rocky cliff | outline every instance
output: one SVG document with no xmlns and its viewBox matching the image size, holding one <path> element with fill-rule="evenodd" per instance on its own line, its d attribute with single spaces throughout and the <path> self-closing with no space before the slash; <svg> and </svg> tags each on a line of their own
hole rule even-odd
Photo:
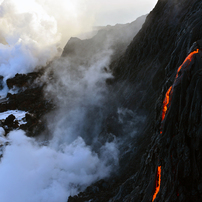
<svg viewBox="0 0 202 202">
<path fill-rule="evenodd" d="M 55 63 L 64 65 L 63 74 L 66 70 L 65 62 L 69 62 L 73 72 L 73 78 L 79 71 L 79 77 L 74 84 L 81 80 L 83 76 L 79 69 L 72 68 L 76 66 L 88 67 L 93 56 L 103 51 L 111 50 L 110 54 L 112 55 L 110 68 L 103 68 L 103 72 L 111 72 L 114 76 L 106 79 L 107 89 L 104 102 L 100 105 L 93 105 L 88 96 L 83 98 L 88 100 L 87 104 L 81 101 L 82 110 L 87 107 L 85 121 L 77 123 L 82 134 L 91 132 L 99 119 L 99 128 L 96 128 L 96 138 L 90 136 L 84 140 L 96 152 L 105 144 L 116 140 L 119 148 L 119 165 L 114 165 L 115 170 L 110 177 L 98 181 L 77 195 L 69 197 L 68 202 L 81 202 L 85 201 L 102 202 L 130 202 L 169 201 L 191 202 L 202 201 L 202 151 L 201 147 L 202 139 L 201 111 L 202 97 L 201 84 L 202 80 L 202 45 L 201 41 L 202 37 L 202 0 L 159 0 L 156 6 L 147 17 L 140 31 L 139 21 L 126 25 L 117 25 L 113 27 L 108 26 L 91 39 L 83 40 L 76 38 L 70 39 L 63 51 L 62 57 Z M 8 116 L 0 125 L 5 130 L 6 134 L 13 129 L 22 129 L 26 131 L 28 136 L 35 136 L 46 130 L 46 123 L 43 116 L 56 108 L 50 98 L 44 96 L 44 87 L 50 82 L 53 88 L 60 87 L 55 90 L 63 98 L 63 94 L 67 93 L 70 99 L 74 101 L 73 96 L 79 92 L 69 91 L 68 86 L 59 82 L 58 87 L 56 77 L 62 76 L 52 71 L 50 63 L 47 69 L 25 75 L 17 74 L 14 78 L 6 80 L 9 92 L 6 98 L 0 100 L 0 111 L 4 112 L 8 110 L 22 110 L 27 113 L 24 118 L 24 124 L 19 124 L 14 115 Z M 44 70 L 49 80 L 38 79 L 43 76 Z M 63 109 L 67 114 L 70 108 L 64 104 Z M 138 19 L 143 23 L 145 17 Z M 59 126 L 64 127 L 65 123 Z M 101 85 L 98 81 L 97 85 Z"/>
</svg>

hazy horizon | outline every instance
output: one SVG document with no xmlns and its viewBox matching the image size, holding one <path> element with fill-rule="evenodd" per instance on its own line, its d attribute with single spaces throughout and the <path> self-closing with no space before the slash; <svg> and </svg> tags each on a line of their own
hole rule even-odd
<svg viewBox="0 0 202 202">
<path fill-rule="evenodd" d="M 13 32 L 12 28 L 23 31 L 29 29 L 28 25 L 31 19 L 34 24 L 41 26 L 37 28 L 40 33 L 40 27 L 45 27 L 46 31 L 48 30 L 53 33 L 58 35 L 56 36 L 60 38 L 59 40 L 62 47 L 64 46 L 70 37 L 79 36 L 80 34 L 88 32 L 92 30 L 94 26 L 101 26 L 130 23 L 135 20 L 142 15 L 149 13 L 154 7 L 157 1 L 158 0 L 135 0 L 137 1 L 125 0 L 118 1 L 112 0 L 110 1 L 104 0 L 100 2 L 96 2 L 92 0 L 77 0 L 73 1 L 67 0 L 66 1 L 62 0 L 55 1 L 51 0 L 0 0 L 0 18 L 2 19 L 0 23 L 0 30 L 2 35 L 6 38 L 8 33 Z M 18 18 L 18 23 L 14 20 Z M 12 30 L 9 30 L 11 26 Z M 31 17 L 26 17 L 29 15 Z"/>
</svg>

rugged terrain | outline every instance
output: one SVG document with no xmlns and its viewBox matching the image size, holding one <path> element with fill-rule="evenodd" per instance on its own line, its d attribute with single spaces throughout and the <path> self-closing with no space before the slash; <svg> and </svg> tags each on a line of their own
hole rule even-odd
<svg viewBox="0 0 202 202">
<path fill-rule="evenodd" d="M 0 112 L 5 112 L 8 110 L 21 110 L 27 112 L 26 116 L 24 119 L 26 123 L 20 126 L 17 122 L 15 117 L 11 116 L 8 120 L 10 120 L 8 125 L 6 120 L 3 120 L 1 125 L 7 133 L 14 129 L 22 129 L 26 131 L 28 136 L 37 136 L 43 132 L 47 128 L 45 122 L 44 115 L 53 110 L 56 106 L 52 99 L 45 97 L 44 89 L 45 89 L 48 82 L 55 82 L 55 76 L 52 69 L 50 68 L 51 64 L 50 64 L 38 71 L 25 74 L 16 74 L 14 78 L 7 79 L 6 83 L 5 85 L 3 81 L 3 76 L 0 76 L 0 87 L 1 91 L 6 84 L 9 91 L 5 98 L 0 99 Z M 105 51 L 112 50 L 112 59 L 117 59 L 124 52 L 134 36 L 140 29 L 146 18 L 146 15 L 140 17 L 133 22 L 126 24 L 118 24 L 114 26 L 109 25 L 105 27 L 101 27 L 98 32 L 93 38 L 84 40 L 80 40 L 79 38 L 72 37 L 65 46 L 61 57 L 66 58 L 74 64 L 87 66 L 89 65 L 89 61 L 92 57 L 92 55 L 99 55 L 101 51 Z M 0 43 L 4 44 L 5 39 L 0 38 Z M 41 79 L 45 74 L 49 79 Z M 104 71 L 108 71 L 106 68 Z"/>
<path fill-rule="evenodd" d="M 22 129 L 26 131 L 28 136 L 36 136 L 42 132 L 45 128 L 45 120 L 42 118 L 45 114 L 54 108 L 53 102 L 44 98 L 43 88 L 45 83 L 41 82 L 37 82 L 40 78 L 43 73 L 41 72 L 34 72 L 26 74 L 16 74 L 14 78 L 11 78 L 6 81 L 6 84 L 10 90 L 6 98 L 0 99 L 0 112 L 5 112 L 9 110 L 18 110 L 27 112 L 24 118 L 25 123 L 20 124 L 16 121 L 16 117 L 12 114 L 5 119 L 6 120 L 1 121 L 1 126 L 5 129 L 6 134 L 14 129 Z"/>
<path fill-rule="evenodd" d="M 142 29 L 137 33 L 137 29 L 132 31 L 125 26 L 108 27 L 104 30 L 100 31 L 92 39 L 82 40 L 75 38 L 70 39 L 63 51 L 62 57 L 77 61 L 78 65 L 88 65 L 88 58 L 104 50 L 112 49 L 113 51 L 110 68 L 103 71 L 112 71 L 113 77 L 106 80 L 107 87 L 110 93 L 107 102 L 107 112 L 102 120 L 102 129 L 99 133 L 98 140 L 94 146 L 98 143 L 110 142 L 114 138 L 118 139 L 120 152 L 119 165 L 111 177 L 98 181 L 76 196 L 69 197 L 68 202 L 75 202 L 91 201 L 98 202 L 115 201 L 119 202 L 178 201 L 186 202 L 195 201 L 202 201 L 202 159 L 201 138 L 202 134 L 201 123 L 201 113 L 202 93 L 201 88 L 202 76 L 201 72 L 202 64 L 201 53 L 202 45 L 200 39 L 202 39 L 202 0 L 159 0 L 156 6 L 147 17 Z M 43 73 L 42 71 L 25 75 L 17 74 L 14 78 L 7 80 L 8 89 L 17 90 L 17 93 L 9 93 L 6 99 L 1 100 L 0 107 L 1 112 L 18 109 L 28 112 L 25 118 L 26 124 L 19 126 L 12 115 L 0 124 L 7 133 L 13 129 L 20 128 L 26 131 L 28 136 L 35 136 L 45 130 L 46 123 L 43 116 L 55 108 L 52 100 L 44 97 L 43 89 L 46 84 L 39 79 Z M 121 123 L 119 109 L 125 110 Z M 97 115 L 96 108 L 90 113 Z M 130 36 L 125 35 L 130 32 Z"/>
</svg>

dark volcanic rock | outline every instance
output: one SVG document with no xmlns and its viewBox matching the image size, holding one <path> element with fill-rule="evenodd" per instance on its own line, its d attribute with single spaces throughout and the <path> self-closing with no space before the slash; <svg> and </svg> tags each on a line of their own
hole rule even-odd
<svg viewBox="0 0 202 202">
<path fill-rule="evenodd" d="M 12 115 L 9 115 L 6 119 L 4 123 L 5 125 L 9 125 L 13 124 L 14 119 L 15 121 L 15 116 L 11 114 Z"/>
<path fill-rule="evenodd" d="M 33 73 L 25 74 L 16 74 L 15 77 L 9 79 L 8 78 L 6 82 L 9 89 L 12 89 L 14 86 L 19 88 L 28 87 L 30 88 L 31 85 L 33 85 L 34 80 L 40 76 L 41 74 L 41 72 L 31 72 Z"/>
<path fill-rule="evenodd" d="M 18 92 L 15 94 L 8 93 L 7 98 L 3 100 L 0 104 L 0 113 L 9 110 L 20 110 L 25 111 L 31 113 L 26 115 L 25 120 L 27 123 L 20 126 L 18 124 L 15 120 L 13 123 L 13 116 L 11 115 L 5 120 L 4 125 L 6 132 L 9 132 L 10 130 L 19 128 L 25 130 L 29 136 L 33 136 L 38 135 L 41 131 L 45 129 L 45 123 L 42 117 L 53 108 L 53 104 L 51 100 L 45 100 L 43 93 L 43 88 L 45 84 L 40 82 L 34 82 L 42 76 L 42 71 L 36 72 L 25 74 L 18 74 L 13 78 L 7 80 L 7 84 L 10 89 L 14 87 L 14 86 L 18 88 Z"/>
<path fill-rule="evenodd" d="M 0 75 L 0 90 L 2 90 L 4 86 L 3 85 L 3 76 Z"/>
<path fill-rule="evenodd" d="M 12 114 L 8 116 L 5 120 L 5 121 L 2 122 L 1 120 L 1 127 L 3 127 L 6 133 L 6 134 L 12 130 L 14 130 L 18 128 L 19 128 L 19 124 L 17 120 L 16 121 L 16 117 Z"/>
</svg>

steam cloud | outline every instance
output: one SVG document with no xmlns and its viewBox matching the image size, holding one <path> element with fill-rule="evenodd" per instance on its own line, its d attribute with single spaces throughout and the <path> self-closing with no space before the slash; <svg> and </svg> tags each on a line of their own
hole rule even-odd
<svg viewBox="0 0 202 202">
<path fill-rule="evenodd" d="M 10 77 L 12 77 L 17 73 L 27 73 L 32 71 L 38 66 L 44 66 L 54 57 L 57 52 L 56 44 L 59 42 L 60 36 L 57 32 L 57 23 L 55 19 L 47 14 L 35 1 L 23 2 L 8 0 L 4 0 L 0 7 L 0 32 L 3 38 L 6 40 L 7 44 L 0 44 L 0 75 L 4 76 L 5 80 Z"/>
<path fill-rule="evenodd" d="M 49 84 L 46 91 L 48 96 L 53 96 L 59 108 L 52 117 L 48 118 L 49 122 L 50 133 L 52 137 L 47 146 L 39 146 L 36 140 L 25 136 L 25 132 L 21 131 L 13 131 L 8 136 L 10 144 L 5 149 L 0 165 L 0 188 L 0 201 L 9 202 L 13 201 L 18 202 L 24 201 L 31 202 L 42 201 L 59 202 L 66 202 L 69 195 L 75 195 L 96 180 L 107 177 L 118 162 L 118 151 L 116 140 L 112 142 L 108 142 L 103 145 L 100 144 L 96 152 L 92 147 L 97 141 L 97 137 L 101 128 L 103 112 L 103 105 L 105 101 L 105 95 L 107 92 L 105 86 L 105 79 L 111 75 L 102 69 L 108 66 L 112 52 L 107 48 L 100 53 L 95 55 L 89 60 L 87 65 L 80 65 L 77 57 L 73 58 L 64 58 L 53 61 L 49 70 L 54 72 L 54 82 Z M 4 75 L 4 82 L 8 77 L 12 77 L 17 73 L 27 73 L 33 71 L 36 67 L 45 66 L 48 62 L 52 60 L 57 53 L 57 48 L 61 39 L 60 28 L 56 22 L 62 16 L 51 16 L 49 13 L 53 12 L 43 2 L 33 1 L 26 2 L 22 1 L 4 0 L 0 7 L 0 30 L 1 36 L 5 41 L 2 40 L 0 46 L 0 75 Z M 71 12 L 77 6 L 72 5 Z M 48 71 L 45 79 L 50 75 Z"/>
<path fill-rule="evenodd" d="M 111 167 L 106 165 L 107 164 L 104 152 L 100 157 L 91 151 L 90 147 L 86 146 L 82 138 L 78 138 L 71 144 L 65 144 L 56 150 L 50 146 L 39 147 L 35 140 L 25 136 L 24 131 L 14 131 L 9 134 L 9 138 L 11 142 L 11 145 L 7 146 L 2 160 L 0 166 L 0 201 L 7 202 L 13 201 L 18 202 L 26 201 L 27 202 L 34 202 L 38 201 L 45 202 L 49 201 L 54 202 L 58 201 L 62 202 L 66 202 L 69 195 L 73 195 L 96 180 L 105 177 L 109 174 Z M 110 153 L 116 154 L 117 149 L 115 143 L 110 143 L 110 145 L 103 146 L 103 151 Z"/>
<path fill-rule="evenodd" d="M 10 143 L 5 149 L 0 165 L 0 201 L 7 202 L 20 202 L 24 201 L 29 202 L 34 202 L 38 201 L 45 202 L 66 202 L 69 195 L 76 194 L 87 186 L 99 179 L 107 177 L 118 163 L 119 152 L 116 140 L 103 143 L 99 142 L 98 136 L 101 131 L 104 118 L 110 111 L 107 98 L 109 93 L 105 85 L 105 79 L 111 77 L 107 70 L 110 62 L 110 57 L 113 52 L 110 48 L 110 41 L 106 41 L 108 42 L 102 46 L 102 50 L 86 58 L 85 61 L 77 55 L 70 57 L 55 59 L 50 65 L 44 77 L 45 81 L 50 79 L 50 82 L 46 89 L 46 95 L 54 99 L 58 109 L 47 117 L 51 139 L 49 141 L 47 146 L 39 146 L 39 143 L 33 138 L 26 137 L 24 131 L 12 131 L 8 136 Z M 27 1 L 19 0 L 0 0 L 0 75 L 4 75 L 4 82 L 8 78 L 12 77 L 17 73 L 26 73 L 31 72 L 38 67 L 45 66 L 58 54 L 58 47 L 63 47 L 68 37 L 77 35 L 82 31 L 88 31 L 93 24 L 95 19 L 94 15 L 96 11 L 90 13 L 91 7 L 85 0 L 65 1 L 61 0 L 55 1 L 31 0 Z"/>
</svg>

